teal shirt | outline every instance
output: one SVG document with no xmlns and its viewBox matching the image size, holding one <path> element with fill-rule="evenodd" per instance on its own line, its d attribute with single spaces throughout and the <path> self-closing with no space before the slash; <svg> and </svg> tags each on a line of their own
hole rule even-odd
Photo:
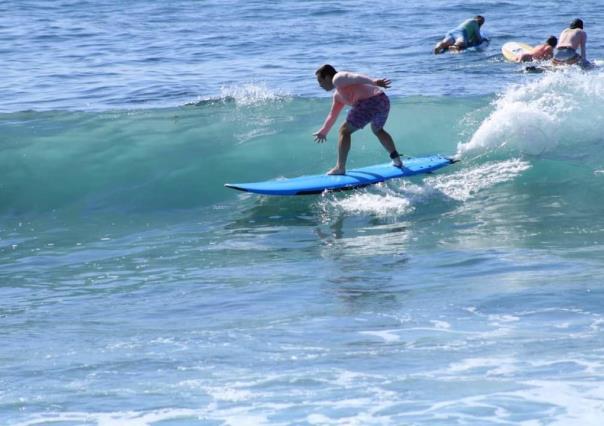
<svg viewBox="0 0 604 426">
<path fill-rule="evenodd" d="M 463 31 L 464 36 L 467 46 L 479 45 L 482 40 L 480 33 L 480 27 L 478 23 L 475 19 L 468 19 L 461 24 L 458 28 L 459 30 Z"/>
</svg>

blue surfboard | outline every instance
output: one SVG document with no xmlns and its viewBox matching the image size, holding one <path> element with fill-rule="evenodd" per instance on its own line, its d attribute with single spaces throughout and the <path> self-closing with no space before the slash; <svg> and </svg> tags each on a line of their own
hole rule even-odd
<svg viewBox="0 0 604 426">
<path fill-rule="evenodd" d="M 269 195 L 297 195 L 318 194 L 324 191 L 337 191 L 348 190 L 374 184 L 395 178 L 411 176 L 424 173 L 428 173 L 456 162 L 452 159 L 438 154 L 433 156 L 403 159 L 404 167 L 398 168 L 389 163 L 350 170 L 344 175 L 313 175 L 251 183 L 225 183 L 226 187 L 248 192 Z"/>
</svg>

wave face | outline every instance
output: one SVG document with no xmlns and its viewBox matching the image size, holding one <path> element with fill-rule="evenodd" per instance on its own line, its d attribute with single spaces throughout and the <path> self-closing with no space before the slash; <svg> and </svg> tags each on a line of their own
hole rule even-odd
<svg viewBox="0 0 604 426">
<path fill-rule="evenodd" d="M 224 182 L 240 182 L 324 172 L 334 161 L 337 130 L 333 130 L 328 143 L 323 146 L 314 144 L 312 134 L 321 124 L 329 108 L 329 101 L 286 97 L 269 93 L 261 86 L 246 86 L 236 90 L 230 90 L 221 97 L 174 109 L 103 112 L 27 112 L 2 115 L 0 125 L 6 137 L 2 145 L 1 166 L 5 172 L 0 198 L 3 211 L 45 211 L 75 206 L 90 209 L 182 209 L 211 204 L 235 194 L 223 187 Z M 450 151 L 454 148 L 445 134 L 447 125 L 475 105 L 476 101 L 458 104 L 444 99 L 419 99 L 396 102 L 391 117 L 390 129 L 400 140 L 400 151 L 422 153 Z M 350 165 L 365 165 L 389 160 L 369 130 L 357 134 Z M 435 128 L 432 134 L 424 134 L 420 127 L 409 123 L 428 122 L 423 117 L 428 111 L 435 114 L 452 117 Z"/>
<path fill-rule="evenodd" d="M 219 98 L 205 100 L 178 108 L 104 112 L 24 112 L 1 115 L 0 127 L 5 136 L 0 160 L 4 175 L 0 196 L 0 205 L 3 212 L 49 211 L 66 208 L 137 210 L 185 209 L 206 206 L 231 198 L 236 195 L 222 186 L 227 182 L 246 182 L 324 172 L 334 163 L 337 131 L 332 130 L 327 144 L 314 145 L 312 134 L 321 124 L 329 108 L 328 100 L 299 98 L 272 92 L 263 85 L 245 85 L 238 88 L 225 89 Z M 462 170 L 492 161 L 527 162 L 549 173 L 545 160 L 558 160 L 557 167 L 570 168 L 563 179 L 578 182 L 600 179 L 602 173 L 604 121 L 604 74 L 555 73 L 529 83 L 512 87 L 497 97 L 437 98 L 422 97 L 395 99 L 387 128 L 394 136 L 400 152 L 413 156 L 437 153 L 454 154 L 463 159 Z M 368 129 L 354 135 L 349 167 L 362 166 L 387 161 L 387 156 Z M 468 177 L 471 172 L 459 172 Z"/>
<path fill-rule="evenodd" d="M 6 137 L 2 147 L 2 167 L 5 173 L 0 199 L 2 209 L 20 211 L 57 209 L 74 205 L 89 208 L 128 208 L 141 209 L 184 208 L 211 203 L 221 195 L 223 180 L 231 174 L 227 170 L 236 170 L 245 155 L 240 148 L 244 142 L 270 137 L 277 129 L 276 122 L 283 118 L 280 114 L 295 114 L 288 111 L 290 101 L 275 99 L 255 101 L 251 99 L 258 94 L 253 92 L 236 102 L 231 96 L 198 105 L 172 109 L 123 111 L 96 113 L 70 112 L 28 112 L 3 115 L 0 124 Z M 262 144 L 269 148 L 273 143 L 266 141 Z"/>
</svg>

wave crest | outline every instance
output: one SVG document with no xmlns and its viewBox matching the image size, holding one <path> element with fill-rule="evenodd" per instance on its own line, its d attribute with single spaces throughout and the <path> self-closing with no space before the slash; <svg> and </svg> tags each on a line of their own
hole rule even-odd
<svg viewBox="0 0 604 426">
<path fill-rule="evenodd" d="M 566 70 L 560 72 L 550 73 L 537 80 L 524 85 L 509 87 L 494 103 L 494 110 L 480 126 L 467 143 L 460 143 L 457 148 L 458 156 L 466 156 L 470 153 L 481 153 L 497 151 L 509 152 L 513 154 L 540 155 L 546 153 L 565 155 L 571 153 L 583 155 L 588 154 L 589 146 L 601 142 L 604 131 L 604 74 L 600 72 L 587 73 L 576 70 Z"/>
<path fill-rule="evenodd" d="M 265 83 L 249 83 L 244 85 L 226 86 L 221 87 L 219 97 L 201 99 L 187 104 L 189 106 L 197 106 L 210 105 L 220 103 L 233 103 L 239 106 L 254 106 L 287 100 L 291 97 L 290 94 L 269 88 Z"/>
</svg>

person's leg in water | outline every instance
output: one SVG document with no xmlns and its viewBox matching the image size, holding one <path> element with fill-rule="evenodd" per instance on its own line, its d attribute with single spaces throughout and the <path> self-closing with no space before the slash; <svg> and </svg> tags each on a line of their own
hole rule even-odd
<svg viewBox="0 0 604 426">
<path fill-rule="evenodd" d="M 434 54 L 440 54 L 445 52 L 451 45 L 451 44 L 446 41 L 443 40 L 443 41 L 437 43 L 434 49 Z"/>
<path fill-rule="evenodd" d="M 464 46 L 464 40 L 463 33 L 457 30 L 449 31 L 441 41 L 437 43 L 434 49 L 434 54 L 439 54 L 443 53 L 448 50 L 457 51 L 462 50 Z"/>
<path fill-rule="evenodd" d="M 454 44 L 454 40 L 452 40 L 448 38 L 444 38 L 443 40 L 437 43 L 434 49 L 434 54 L 439 54 L 443 53 L 447 50 Z"/>
<path fill-rule="evenodd" d="M 397 150 L 391 135 L 382 128 L 377 129 L 373 122 L 371 126 L 373 132 L 379 140 L 382 145 L 387 151 L 390 155 L 390 157 L 393 161 L 393 165 L 397 167 L 404 167 Z"/>
<path fill-rule="evenodd" d="M 452 45 L 448 49 L 452 52 L 456 52 L 456 53 L 460 52 L 468 47 L 464 36 L 463 33 L 458 33 Z"/>
<path fill-rule="evenodd" d="M 351 136 L 357 129 L 355 128 L 347 122 L 342 124 L 339 130 L 338 145 L 338 156 L 336 166 L 327 172 L 328 175 L 345 175 L 347 158 L 351 145 Z"/>
<path fill-rule="evenodd" d="M 376 136 L 382 145 L 387 151 L 393 161 L 393 165 L 397 167 L 403 167 L 403 164 L 397 151 L 393 140 L 390 134 L 384 130 L 385 125 L 389 116 L 390 110 L 390 100 L 386 94 L 382 92 L 382 94 L 371 99 L 376 100 L 373 111 L 373 115 L 371 119 L 371 127 L 372 131 Z"/>
<path fill-rule="evenodd" d="M 466 47 L 465 43 L 463 42 L 456 42 L 456 43 L 449 47 L 450 52 L 454 52 L 458 53 L 465 49 Z"/>
<path fill-rule="evenodd" d="M 455 37 L 450 30 L 441 41 L 437 43 L 434 49 L 434 54 L 440 54 L 444 52 L 449 49 L 449 47 L 453 45 L 455 42 Z"/>
</svg>

